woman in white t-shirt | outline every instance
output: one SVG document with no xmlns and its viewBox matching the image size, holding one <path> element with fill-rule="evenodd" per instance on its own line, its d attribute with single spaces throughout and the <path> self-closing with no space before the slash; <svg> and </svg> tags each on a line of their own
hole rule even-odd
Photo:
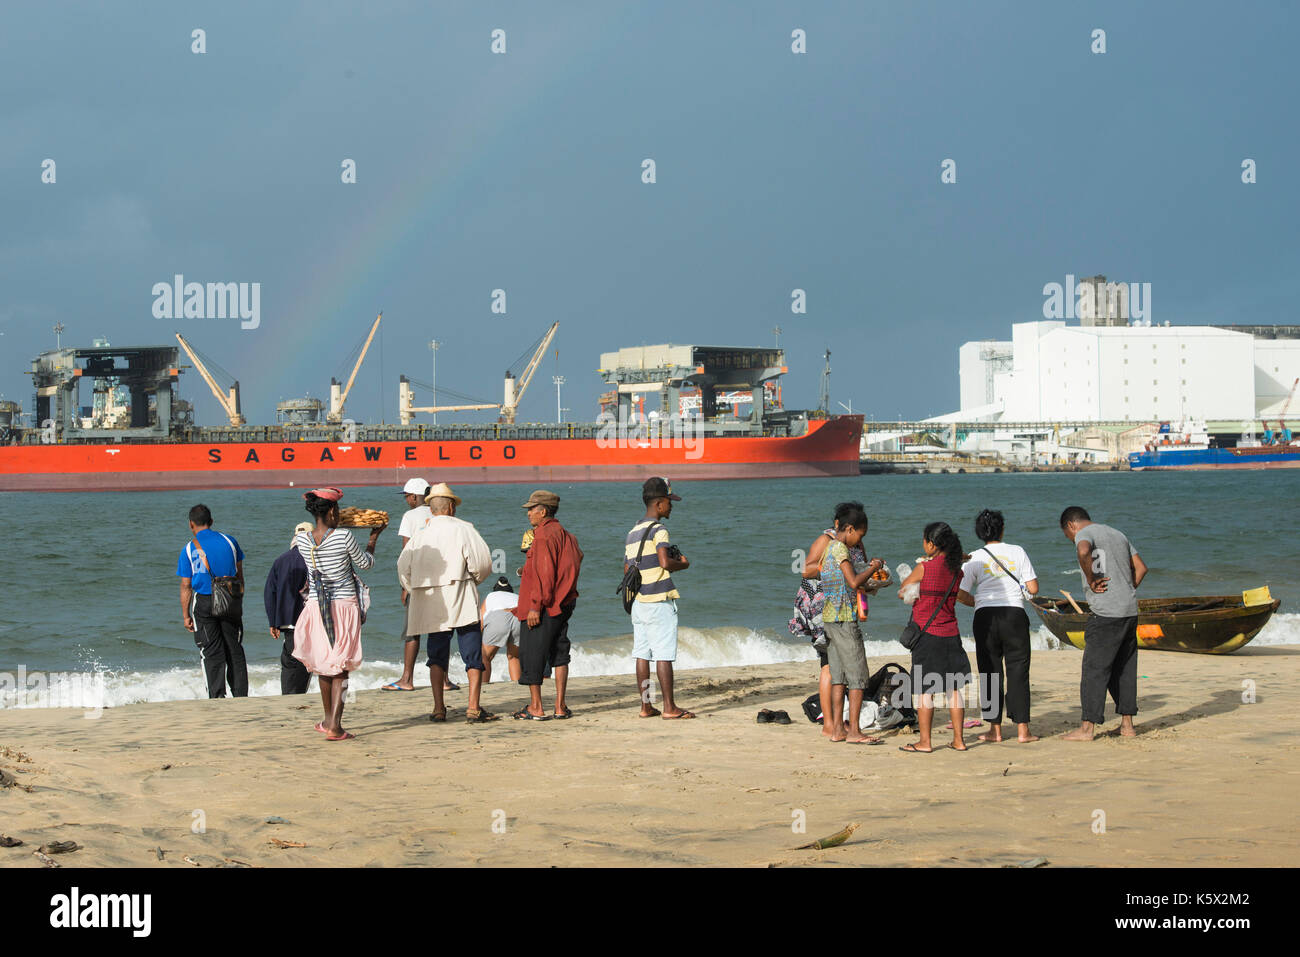
<svg viewBox="0 0 1300 957">
<path fill-rule="evenodd" d="M 1017 740 L 1024 744 L 1038 739 L 1029 732 L 1030 710 L 1029 674 L 1030 664 L 1030 623 L 1023 605 L 1022 595 L 1036 595 L 1039 590 L 1035 571 L 1024 548 L 1003 542 L 1004 520 L 1002 513 L 985 509 L 976 517 L 975 533 L 985 544 L 973 552 L 964 566 L 957 601 L 975 608 L 973 627 L 975 639 L 982 714 L 989 722 L 989 730 L 978 738 L 988 743 L 1002 742 L 1001 726 L 1004 702 L 1008 718 L 1017 724 Z"/>
</svg>

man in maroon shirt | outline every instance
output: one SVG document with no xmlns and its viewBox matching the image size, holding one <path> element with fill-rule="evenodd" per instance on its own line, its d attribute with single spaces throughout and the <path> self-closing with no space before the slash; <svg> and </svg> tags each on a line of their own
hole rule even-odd
<svg viewBox="0 0 1300 957">
<path fill-rule="evenodd" d="M 522 571 L 517 605 L 513 613 L 523 623 L 519 640 L 520 684 L 529 687 L 530 703 L 512 716 L 519 719 L 548 720 L 541 698 L 541 683 L 546 665 L 551 663 L 556 687 L 555 719 L 565 719 L 572 716 L 564 701 L 570 657 L 570 645 L 567 626 L 578 596 L 576 586 L 583 555 L 576 540 L 555 518 L 560 499 L 551 491 L 537 490 L 523 506 L 534 529 L 534 538 Z"/>
</svg>

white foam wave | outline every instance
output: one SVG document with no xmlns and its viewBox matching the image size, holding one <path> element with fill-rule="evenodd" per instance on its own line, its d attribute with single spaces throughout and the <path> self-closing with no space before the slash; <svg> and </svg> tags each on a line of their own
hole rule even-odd
<svg viewBox="0 0 1300 957">
<path fill-rule="evenodd" d="M 27 674 L 20 683 L 18 675 L 0 673 L 0 707 L 69 707 L 87 710 L 146 702 L 205 699 L 205 683 L 197 662 L 193 668 L 174 668 L 157 671 L 113 671 L 96 667 L 83 673 Z M 812 661 L 817 657 L 810 644 L 780 634 L 735 627 L 705 629 L 681 628 L 676 668 L 695 669 Z M 570 678 L 630 675 L 634 673 L 631 634 L 583 641 L 572 646 Z M 400 676 L 401 662 L 379 658 L 365 661 L 349 678 L 352 690 L 374 690 Z M 1252 645 L 1300 644 L 1300 614 L 1276 614 Z M 275 696 L 280 694 L 280 670 L 277 662 L 248 665 L 250 696 Z M 882 640 L 868 635 L 865 642 L 867 656 L 908 662 L 908 652 L 895 640 Z M 1033 631 L 1031 642 L 1034 650 L 1057 650 L 1065 647 L 1042 626 Z M 504 653 L 493 661 L 493 683 L 509 681 Z M 458 655 L 451 656 L 450 679 L 463 685 L 467 677 Z M 414 685 L 428 695 L 428 671 L 421 659 L 417 664 Z M 963 649 L 973 654 L 975 645 L 969 636 L 962 636 Z"/>
</svg>

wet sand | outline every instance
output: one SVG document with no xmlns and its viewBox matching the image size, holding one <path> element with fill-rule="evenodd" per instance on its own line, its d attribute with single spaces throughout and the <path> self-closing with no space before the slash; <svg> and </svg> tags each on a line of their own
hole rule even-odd
<svg viewBox="0 0 1300 957">
<path fill-rule="evenodd" d="M 448 693 L 449 721 L 431 724 L 429 693 L 361 692 L 344 717 L 353 741 L 328 743 L 312 729 L 320 711 L 319 695 L 143 704 L 110 709 L 93 721 L 71 708 L 0 711 L 0 764 L 18 783 L 0 790 L 0 831 L 25 841 L 23 848 L 0 848 L 0 867 L 43 867 L 32 851 L 41 843 L 75 840 L 83 849 L 55 858 L 67 866 L 192 867 L 243 862 L 254 866 L 603 865 L 1012 865 L 1045 856 L 1051 865 L 1280 866 L 1294 862 L 1300 845 L 1293 818 L 1300 759 L 1292 727 L 1300 702 L 1300 647 L 1273 645 L 1223 657 L 1141 652 L 1137 738 L 1120 739 L 1112 716 L 1094 743 L 1065 743 L 1058 736 L 1077 725 L 1079 653 L 1035 651 L 1031 670 L 1036 744 L 973 745 L 969 753 L 900 754 L 914 733 L 888 733 L 884 747 L 829 744 L 803 715 L 799 703 L 815 689 L 815 662 L 679 672 L 678 700 L 699 715 L 694 721 L 640 720 L 631 676 L 573 681 L 569 721 L 527 722 L 508 717 L 525 699 L 516 685 L 493 685 L 484 703 L 503 718 L 486 726 L 464 724 L 464 691 Z M 824 851 L 792 849 L 855 822 L 862 825 L 844 845 Z M 762 707 L 789 711 L 789 726 L 755 724 L 755 713 Z M 1242 702 L 1244 680 L 1254 681 L 1256 703 Z M 948 744 L 949 732 L 936 730 L 935 748 Z M 307 845 L 279 849 L 272 839 Z"/>
</svg>

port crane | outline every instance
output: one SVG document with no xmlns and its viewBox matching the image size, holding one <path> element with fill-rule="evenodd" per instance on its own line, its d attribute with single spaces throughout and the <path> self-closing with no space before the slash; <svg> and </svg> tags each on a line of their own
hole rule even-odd
<svg viewBox="0 0 1300 957">
<path fill-rule="evenodd" d="M 340 388 L 340 383 L 332 378 L 330 386 L 330 397 L 326 420 L 330 424 L 341 424 L 343 417 L 343 412 L 346 401 L 364 359 L 379 326 L 383 315 L 381 310 L 371 328 L 345 387 Z"/>
<path fill-rule="evenodd" d="M 554 337 L 559 325 L 558 321 L 553 323 L 541 339 L 520 377 L 516 379 L 510 370 L 505 371 L 503 402 L 422 407 L 413 406 L 413 394 L 409 379 L 403 375 L 399 384 L 399 415 L 401 424 L 410 424 L 415 413 L 437 413 L 441 412 L 499 410 L 501 423 L 515 424 L 518 405 L 536 372 L 547 349 Z"/>
<path fill-rule="evenodd" d="M 227 416 L 231 426 L 243 426 L 246 421 L 241 411 L 239 385 L 236 379 L 227 394 L 218 385 L 214 378 L 192 348 L 180 333 L 174 335 L 178 342 L 216 398 Z"/>
</svg>

